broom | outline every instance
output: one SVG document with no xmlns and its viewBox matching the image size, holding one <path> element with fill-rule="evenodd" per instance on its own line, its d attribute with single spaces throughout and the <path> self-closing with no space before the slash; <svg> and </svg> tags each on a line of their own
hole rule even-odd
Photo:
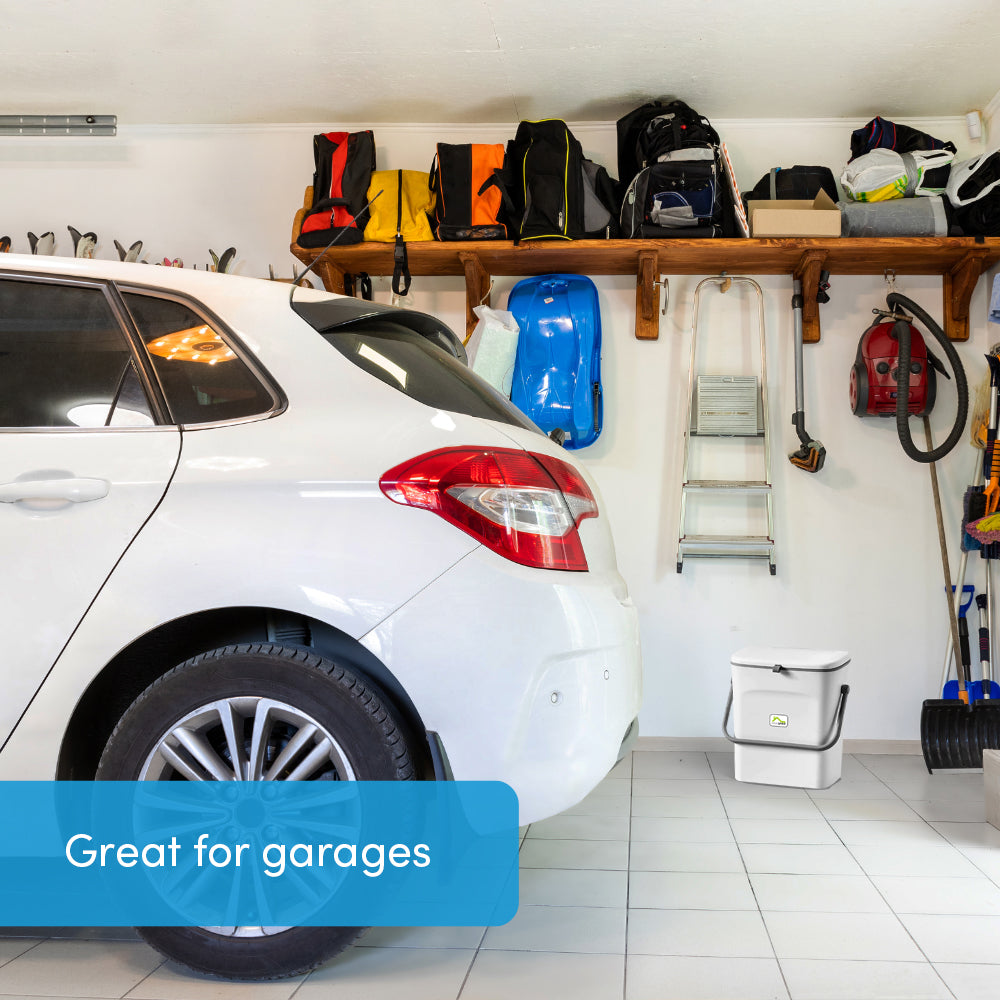
<svg viewBox="0 0 1000 1000">
<path fill-rule="evenodd" d="M 963 503 L 964 509 L 965 534 L 973 541 L 971 547 L 989 547 L 989 553 L 984 549 L 982 555 L 987 559 L 1000 557 L 1000 513 L 996 512 L 1000 499 L 1000 457 L 996 445 L 998 417 L 998 387 L 1000 383 L 1000 358 L 994 350 L 986 356 L 990 371 L 990 394 L 989 415 L 983 467 L 983 478 L 986 482 L 986 486 L 975 486 L 968 489 Z"/>
</svg>

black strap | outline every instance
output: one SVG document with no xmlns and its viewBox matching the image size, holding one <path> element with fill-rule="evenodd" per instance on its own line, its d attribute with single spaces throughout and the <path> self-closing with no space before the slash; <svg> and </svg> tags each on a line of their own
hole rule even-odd
<svg viewBox="0 0 1000 1000">
<path fill-rule="evenodd" d="M 401 235 L 396 235 L 393 258 L 394 262 L 394 269 L 392 279 L 392 292 L 399 297 L 407 295 L 410 287 L 411 279 L 408 263 L 406 245 Z"/>
<path fill-rule="evenodd" d="M 366 272 L 360 272 L 356 277 L 356 283 L 361 292 L 361 298 L 367 301 L 373 301 L 373 289 L 370 275 Z"/>
<path fill-rule="evenodd" d="M 324 210 L 335 207 L 345 207 L 349 205 L 349 201 L 345 198 L 335 198 L 329 197 L 322 199 L 314 204 L 310 211 L 315 212 Z"/>
<path fill-rule="evenodd" d="M 503 205 L 512 213 L 515 209 L 513 199 L 502 177 L 501 168 L 495 168 L 489 177 L 482 184 L 478 192 L 479 195 L 483 195 L 491 186 L 496 186 L 500 192 Z"/>
</svg>

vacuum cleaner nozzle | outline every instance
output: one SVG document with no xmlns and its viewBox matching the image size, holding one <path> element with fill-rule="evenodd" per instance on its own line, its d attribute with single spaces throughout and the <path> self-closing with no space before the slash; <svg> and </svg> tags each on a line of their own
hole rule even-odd
<svg viewBox="0 0 1000 1000">
<path fill-rule="evenodd" d="M 826 450 L 820 441 L 811 440 L 807 443 L 802 445 L 799 449 L 788 456 L 791 464 L 807 472 L 816 473 L 822 469 L 826 458 Z"/>
</svg>

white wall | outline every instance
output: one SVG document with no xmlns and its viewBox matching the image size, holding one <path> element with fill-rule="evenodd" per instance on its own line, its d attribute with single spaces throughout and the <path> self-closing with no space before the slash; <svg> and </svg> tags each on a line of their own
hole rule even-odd
<svg viewBox="0 0 1000 1000">
<path fill-rule="evenodd" d="M 937 693 L 947 630 L 941 569 L 927 469 L 903 456 L 891 421 L 860 421 L 849 412 L 846 387 L 858 340 L 886 291 L 882 278 L 833 276 L 832 303 L 822 307 L 823 342 L 805 347 L 806 427 L 828 447 L 827 467 L 815 477 L 793 468 L 784 457 L 798 445 L 789 419 L 793 409 L 791 279 L 761 277 L 766 303 L 778 575 L 771 579 L 763 562 L 689 560 L 680 576 L 675 571 L 681 440 L 693 293 L 698 277 L 670 278 L 670 306 L 657 343 L 634 340 L 634 282 L 626 277 L 597 277 L 604 329 L 605 432 L 583 455 L 602 487 L 607 515 L 615 530 L 620 564 L 640 610 L 646 673 L 643 733 L 648 736 L 717 736 L 733 650 L 748 644 L 787 644 L 848 649 L 853 657 L 846 735 L 866 739 L 918 739 L 920 702 Z M 112 140 L 0 140 L 0 167 L 4 182 L 0 234 L 11 234 L 15 251 L 27 251 L 26 232 L 56 231 L 59 253 L 72 253 L 67 224 L 99 234 L 98 256 L 114 258 L 113 237 L 126 245 L 143 238 L 150 261 L 175 256 L 204 267 L 209 250 L 237 246 L 239 273 L 264 276 L 269 263 L 287 277 L 294 261 L 288 251 L 291 221 L 312 172 L 311 134 L 332 125 L 257 128 L 131 127 Z M 716 121 L 729 146 L 742 188 L 750 187 L 771 165 L 826 163 L 838 174 L 849 154 L 850 130 L 863 121 Z M 503 141 L 515 131 L 510 127 L 379 126 L 375 129 L 379 168 L 428 168 L 436 141 Z M 973 451 L 963 442 L 939 467 L 954 566 L 963 493 L 972 473 Z M 460 278 L 414 278 L 415 303 L 461 329 L 464 324 L 464 286 Z M 737 292 L 723 300 L 712 291 L 710 320 L 700 333 L 725 355 L 746 332 Z M 972 339 L 958 348 L 974 383 L 986 368 L 981 354 L 992 338 L 986 327 L 987 285 L 984 279 L 972 299 Z M 615 172 L 614 125 L 583 123 L 572 126 L 587 152 Z M 897 286 L 941 318 L 941 279 L 902 277 Z M 964 156 L 980 151 L 965 138 L 964 118 L 912 122 L 957 144 Z M 954 412 L 954 391 L 946 384 L 940 391 L 933 424 L 939 441 Z M 497 278 L 492 302 L 501 307 L 516 278 Z M 377 280 L 378 297 L 386 296 L 387 279 Z"/>
</svg>

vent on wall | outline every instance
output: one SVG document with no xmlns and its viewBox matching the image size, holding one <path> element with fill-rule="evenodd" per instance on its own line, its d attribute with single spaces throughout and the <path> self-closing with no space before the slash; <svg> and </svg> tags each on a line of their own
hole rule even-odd
<svg viewBox="0 0 1000 1000">
<path fill-rule="evenodd" d="M 0 115 L 0 136 L 116 136 L 117 115 Z"/>
</svg>

